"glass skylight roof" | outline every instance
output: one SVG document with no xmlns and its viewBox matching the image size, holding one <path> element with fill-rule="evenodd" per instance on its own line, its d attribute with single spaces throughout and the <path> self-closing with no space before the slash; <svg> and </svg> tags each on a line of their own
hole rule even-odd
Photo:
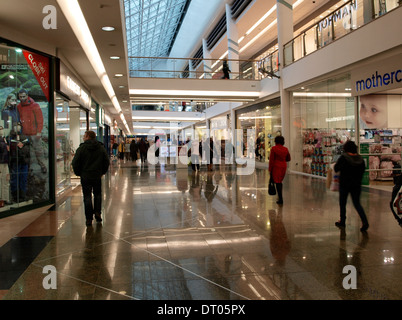
<svg viewBox="0 0 402 320">
<path fill-rule="evenodd" d="M 191 0 L 125 0 L 124 4 L 126 24 L 126 31 L 128 51 L 128 56 L 145 57 L 167 57 L 173 43 L 179 25 L 182 20 L 182 16 Z M 146 59 L 139 59 L 144 63 Z M 134 68 L 138 66 L 129 66 Z"/>
</svg>

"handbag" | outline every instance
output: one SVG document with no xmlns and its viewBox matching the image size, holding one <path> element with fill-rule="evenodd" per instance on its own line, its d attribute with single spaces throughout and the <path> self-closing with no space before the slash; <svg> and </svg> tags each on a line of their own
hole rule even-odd
<svg viewBox="0 0 402 320">
<path fill-rule="evenodd" d="M 268 194 L 274 196 L 272 195 L 276 195 L 276 189 L 274 181 L 273 182 L 272 178 L 270 178 L 269 183 L 268 190 Z"/>
</svg>

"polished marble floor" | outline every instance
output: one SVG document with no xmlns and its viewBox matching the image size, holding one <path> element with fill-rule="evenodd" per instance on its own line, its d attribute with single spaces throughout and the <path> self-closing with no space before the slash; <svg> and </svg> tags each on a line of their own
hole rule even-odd
<svg viewBox="0 0 402 320">
<path fill-rule="evenodd" d="M 276 198 L 267 194 L 267 170 L 257 169 L 250 175 L 238 175 L 235 168 L 221 167 L 209 172 L 203 169 L 198 173 L 168 165 L 149 166 L 138 163 L 114 161 L 110 171 L 103 180 L 103 221 L 86 228 L 80 186 L 73 189 L 63 200 L 39 213 L 25 213 L 0 220 L 0 226 L 14 227 L 15 233 L 9 232 L 0 236 L 0 297 L 6 300 L 53 299 L 75 299 L 96 300 L 100 299 L 169 300 L 319 300 L 402 299 L 402 231 L 389 210 L 390 192 L 379 190 L 367 190 L 362 193 L 362 202 L 369 219 L 370 227 L 367 233 L 360 232 L 360 222 L 349 198 L 346 229 L 341 230 L 334 226 L 339 217 L 337 193 L 325 190 L 325 180 L 289 173 L 284 180 L 284 205 L 276 205 Z M 345 265 L 353 268 L 344 270 Z"/>
</svg>

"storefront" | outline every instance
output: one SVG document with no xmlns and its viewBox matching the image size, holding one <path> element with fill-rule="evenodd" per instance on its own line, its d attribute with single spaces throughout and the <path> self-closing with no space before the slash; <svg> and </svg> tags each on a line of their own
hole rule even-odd
<svg viewBox="0 0 402 320">
<path fill-rule="evenodd" d="M 249 158 L 254 157 L 257 161 L 264 162 L 268 162 L 271 147 L 274 146 L 274 140 L 276 136 L 281 134 L 281 111 L 280 98 L 276 98 L 271 100 L 259 103 L 236 111 L 236 128 L 240 128 L 242 137 L 237 136 L 237 140 L 242 142 L 242 155 Z M 254 133 L 252 137 L 250 137 L 250 132 Z"/>
<path fill-rule="evenodd" d="M 345 74 L 308 85 L 304 85 L 292 91 L 291 95 L 290 118 L 291 127 L 290 134 L 290 151 L 292 155 L 292 160 L 289 164 L 291 170 L 319 176 L 325 176 L 329 165 L 336 160 L 337 156 L 341 154 L 341 147 L 343 143 L 350 139 L 355 140 L 356 125 L 355 120 L 355 104 L 354 99 L 351 94 L 351 85 L 350 74 Z"/>
<path fill-rule="evenodd" d="M 54 163 L 52 155 L 54 142 L 53 137 L 53 122 L 48 120 L 53 118 L 53 103 L 54 79 L 52 78 L 54 61 L 52 57 L 34 50 L 23 47 L 3 39 L 0 46 L 0 101 L 2 108 L 0 123 L 0 147 L 1 153 L 0 160 L 0 218 L 55 202 L 54 201 L 54 178 L 52 174 Z"/>
<path fill-rule="evenodd" d="M 75 176 L 72 170 L 71 163 L 75 151 L 83 141 L 83 136 L 85 132 L 90 126 L 90 121 L 91 99 L 88 91 L 67 67 L 63 62 L 57 59 L 57 67 L 56 98 L 56 143 L 55 147 L 56 155 L 56 194 L 59 194 L 71 187 L 71 178 L 74 178 Z M 95 119 L 95 112 L 92 117 Z"/>
<path fill-rule="evenodd" d="M 290 117 L 291 121 L 291 136 L 290 151 L 292 155 L 292 160 L 289 165 L 292 171 L 325 177 L 330 164 L 335 162 L 342 151 L 342 145 L 349 139 L 354 141 L 358 144 L 360 153 L 366 162 L 366 171 L 362 184 L 373 186 L 391 186 L 393 182 L 393 176 L 401 167 L 402 141 L 402 53 L 382 58 L 378 56 L 363 65 L 353 68 L 347 73 L 311 84 L 302 85 L 298 88 L 292 90 L 291 95 Z"/>
<path fill-rule="evenodd" d="M 402 53 L 391 57 L 388 57 L 380 63 L 377 62 L 366 65 L 363 67 L 352 70 L 351 74 L 352 82 L 352 95 L 358 98 L 359 140 L 360 152 L 365 159 L 369 169 L 366 176 L 365 183 L 372 185 L 393 185 L 393 174 L 400 172 L 401 165 L 402 143 L 401 139 L 402 131 Z"/>
<path fill-rule="evenodd" d="M 231 123 L 229 115 L 225 115 L 210 119 L 210 129 L 209 136 L 213 138 L 215 149 L 218 154 L 215 158 L 218 163 L 227 164 L 232 163 L 233 157 L 233 147 L 230 122 Z"/>
</svg>

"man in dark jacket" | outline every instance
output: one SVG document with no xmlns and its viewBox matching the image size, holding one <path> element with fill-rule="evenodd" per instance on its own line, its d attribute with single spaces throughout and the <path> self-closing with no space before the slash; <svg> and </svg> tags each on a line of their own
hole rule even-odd
<svg viewBox="0 0 402 320">
<path fill-rule="evenodd" d="M 365 232 L 369 226 L 367 218 L 364 210 L 360 203 L 361 184 L 363 175 L 365 170 L 365 164 L 363 159 L 357 152 L 357 145 L 352 141 L 347 141 L 343 147 L 344 152 L 337 162 L 334 167 L 334 171 L 340 173 L 339 182 L 339 193 L 340 215 L 340 220 L 334 224 L 339 227 L 345 227 L 346 215 L 346 207 L 348 194 L 350 193 L 352 198 L 353 204 L 361 219 L 363 225 L 360 230 Z"/>
<path fill-rule="evenodd" d="M 106 151 L 102 143 L 97 141 L 95 132 L 91 131 L 86 131 L 83 139 L 84 141 L 78 148 L 72 161 L 73 170 L 76 175 L 81 177 L 81 182 L 83 194 L 86 220 L 86 226 L 92 226 L 93 214 L 98 222 L 102 221 L 101 214 L 101 202 L 102 198 L 101 191 L 101 177 L 108 171 L 109 165 L 109 159 Z M 92 205 L 92 191 L 94 195 L 94 205 Z"/>
</svg>

